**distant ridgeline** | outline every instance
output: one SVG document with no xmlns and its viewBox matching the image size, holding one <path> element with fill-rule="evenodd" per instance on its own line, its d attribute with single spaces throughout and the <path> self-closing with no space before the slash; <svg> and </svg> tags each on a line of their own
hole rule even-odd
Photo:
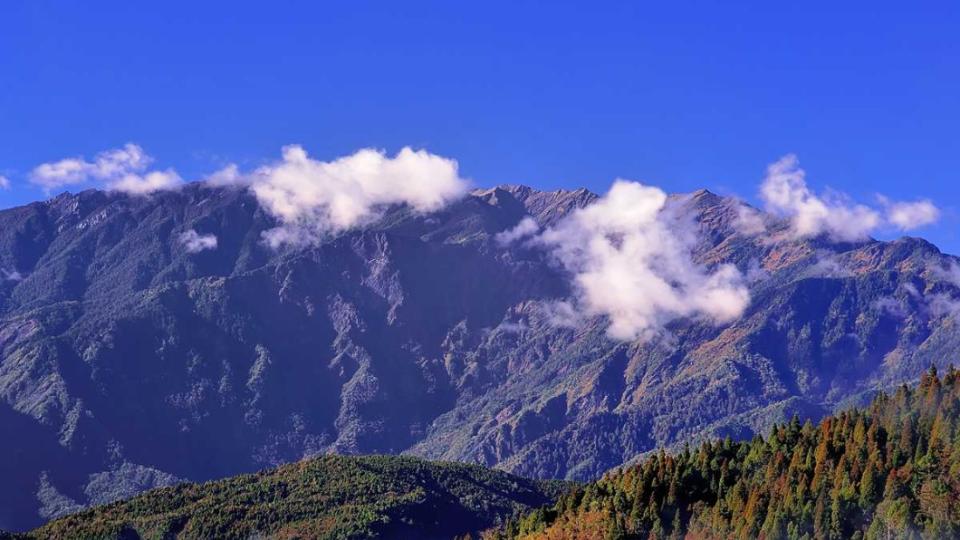
<svg viewBox="0 0 960 540">
<path fill-rule="evenodd" d="M 550 508 L 537 510 L 485 537 L 498 539 L 711 538 L 769 539 L 922 538 L 960 538 L 960 373 L 952 369 L 941 379 L 933 368 L 923 376 L 917 388 L 900 387 L 893 395 L 880 394 L 866 410 L 853 410 L 826 418 L 817 426 L 794 421 L 774 427 L 769 437 L 738 443 L 727 440 L 704 443 L 674 456 L 661 452 L 638 464 L 612 473 L 601 480 L 573 490 Z"/>
</svg>

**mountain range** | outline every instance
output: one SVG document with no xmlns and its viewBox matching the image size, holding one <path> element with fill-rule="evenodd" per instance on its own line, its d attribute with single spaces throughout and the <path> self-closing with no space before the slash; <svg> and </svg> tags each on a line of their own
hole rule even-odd
<svg viewBox="0 0 960 540">
<path fill-rule="evenodd" d="M 62 517 L 28 533 L 0 533 L 0 539 L 79 538 L 89 539 L 190 538 L 482 538 L 490 540 L 714 539 L 813 539 L 956 538 L 960 532 L 958 469 L 960 465 L 960 373 L 951 367 L 943 377 L 932 367 L 913 388 L 903 384 L 892 394 L 878 393 L 867 408 L 852 408 L 826 417 L 815 425 L 796 416 L 747 441 L 712 439 L 676 452 L 657 451 L 634 465 L 617 468 L 590 484 L 530 480 L 480 466 L 393 456 L 320 456 L 268 470 L 200 484 L 183 483 Z"/>
<path fill-rule="evenodd" d="M 864 402 L 878 390 L 915 379 L 931 365 L 946 367 L 960 350 L 956 321 L 960 288 L 958 261 L 922 239 L 838 241 L 826 235 L 796 238 L 783 218 L 761 214 L 763 234 L 744 231 L 742 202 L 705 191 L 670 197 L 670 210 L 697 232 L 691 259 L 706 268 L 734 265 L 744 277 L 751 299 L 741 316 L 723 324 L 691 317 L 670 320 L 659 333 L 632 340 L 612 338 L 606 316 L 587 316 L 570 325 L 557 323 L 556 305 L 576 293 L 567 269 L 536 242 L 506 241 L 503 235 L 528 219 L 546 230 L 599 199 L 586 190 L 548 192 L 517 185 L 479 190 L 433 213 L 394 205 L 370 222 L 305 245 L 269 246 L 263 237 L 278 221 L 243 187 L 194 184 L 144 197 L 90 190 L 0 212 L 0 431 L 11 439 L 0 447 L 0 529 L 27 530 L 49 519 L 160 487 L 251 472 L 319 454 L 399 454 L 479 464 L 538 479 L 590 480 L 659 448 L 716 436 L 746 439 L 793 415 L 817 419 L 839 407 Z"/>
</svg>

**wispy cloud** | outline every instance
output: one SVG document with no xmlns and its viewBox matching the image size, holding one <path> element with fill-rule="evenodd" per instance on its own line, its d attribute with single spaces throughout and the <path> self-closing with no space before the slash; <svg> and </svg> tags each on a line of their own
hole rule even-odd
<svg viewBox="0 0 960 540">
<path fill-rule="evenodd" d="M 534 218 L 527 216 L 522 219 L 517 225 L 510 229 L 498 233 L 495 237 L 495 241 L 502 246 L 508 245 L 522 239 L 530 237 L 540 231 L 539 225 Z"/>
<path fill-rule="evenodd" d="M 807 274 L 812 277 L 839 278 L 846 278 L 855 275 L 834 253 L 822 250 L 815 254 L 815 262 L 807 270 Z"/>
<path fill-rule="evenodd" d="M 332 161 L 321 161 L 310 158 L 302 146 L 285 146 L 280 161 L 260 168 L 245 176 L 234 167 L 224 169 L 212 177 L 213 183 L 244 183 L 249 185 L 262 206 L 283 224 L 265 233 L 265 239 L 271 245 L 312 243 L 328 233 L 345 230 L 375 220 L 388 205 L 405 204 L 420 212 L 434 211 L 467 194 L 469 182 L 459 176 L 457 162 L 425 151 L 405 148 L 392 157 L 380 150 L 366 149 Z"/>
<path fill-rule="evenodd" d="M 204 179 L 209 185 L 218 186 L 224 186 L 242 184 L 246 183 L 248 179 L 242 175 L 237 165 L 231 163 L 209 175 Z"/>
<path fill-rule="evenodd" d="M 874 210 L 864 205 L 852 204 L 840 197 L 822 198 L 809 189 L 806 183 L 804 170 L 800 168 L 796 156 L 791 154 L 782 158 L 768 167 L 766 177 L 761 187 L 761 196 L 770 212 L 790 217 L 795 235 L 799 237 L 806 237 L 827 233 L 838 240 L 850 241 L 864 239 L 881 224 L 880 215 Z"/>
<path fill-rule="evenodd" d="M 583 321 L 582 314 L 578 313 L 573 303 L 565 300 L 557 300 L 555 301 L 546 301 L 540 304 L 539 307 L 542 316 L 552 325 L 556 327 L 570 328 L 574 328 L 580 325 Z"/>
<path fill-rule="evenodd" d="M 7 190 L 11 188 L 11 184 L 10 180 L 6 177 L 2 175 L 0 175 L 0 189 Z"/>
<path fill-rule="evenodd" d="M 265 240 L 272 245 L 310 243 L 330 232 L 342 231 L 374 220 L 388 205 L 405 204 L 420 212 L 433 211 L 466 194 L 470 183 L 459 176 L 457 161 L 406 147 L 391 158 L 380 150 L 366 149 L 332 161 L 321 161 L 310 158 L 300 145 L 284 147 L 281 160 L 245 174 L 233 163 L 203 179 L 211 186 L 244 185 L 250 188 L 264 208 L 281 222 L 280 226 L 265 233 Z M 48 194 L 57 189 L 91 182 L 98 187 L 138 195 L 179 188 L 184 181 L 173 169 L 149 170 L 153 160 L 140 146 L 130 143 L 120 148 L 104 151 L 89 161 L 82 157 L 73 157 L 39 165 L 31 171 L 30 182 L 44 189 Z"/>
<path fill-rule="evenodd" d="M 179 238 L 181 243 L 189 253 L 197 253 L 206 250 L 216 249 L 218 245 L 218 237 L 212 234 L 206 234 L 202 235 L 191 229 L 181 234 Z"/>
<path fill-rule="evenodd" d="M 877 209 L 850 201 L 848 197 L 837 193 L 819 196 L 807 186 L 805 171 L 799 167 L 799 163 L 795 155 L 789 154 L 768 167 L 766 177 L 761 186 L 760 194 L 768 211 L 790 219 L 793 234 L 799 238 L 827 234 L 838 241 L 853 241 L 866 239 L 873 232 L 882 227 L 891 227 L 903 230 L 909 230 L 935 222 L 939 217 L 939 211 L 930 201 L 904 202 L 894 202 L 881 198 L 887 210 L 886 214 Z"/>
<path fill-rule="evenodd" d="M 886 217 L 889 222 L 902 230 L 910 230 L 935 223 L 940 219 L 940 211 L 930 200 L 922 200 L 910 202 L 891 202 L 886 197 L 880 197 L 881 202 L 886 208 Z"/>
<path fill-rule="evenodd" d="M 23 279 L 22 274 L 15 269 L 11 269 L 9 270 L 5 268 L 0 268 L 0 281 L 19 281 Z"/>
<path fill-rule="evenodd" d="M 609 319 L 608 336 L 622 340 L 647 339 L 657 334 L 670 321 L 683 317 L 698 317 L 719 323 L 728 322 L 740 316 L 749 303 L 749 294 L 741 274 L 733 265 L 721 265 L 711 272 L 692 261 L 691 251 L 696 239 L 696 228 L 667 208 L 667 196 L 661 189 L 618 179 L 607 194 L 590 205 L 575 212 L 539 236 L 537 241 L 548 248 L 562 265 L 573 274 L 577 306 L 562 310 L 565 315 L 582 312 L 588 315 L 603 315 Z"/>
<path fill-rule="evenodd" d="M 752 236 L 764 233 L 767 229 L 763 214 L 759 211 L 741 202 L 737 208 L 737 213 L 734 225 L 737 230 L 742 234 Z"/>
<path fill-rule="evenodd" d="M 34 168 L 30 175 L 30 182 L 41 187 L 48 194 L 57 189 L 93 181 L 107 189 L 138 195 L 142 195 L 161 190 L 175 189 L 184 182 L 173 169 L 146 171 L 154 161 L 140 146 L 129 142 L 121 148 L 112 149 L 97 154 L 93 161 L 87 161 L 82 157 L 74 157 L 42 164 Z"/>
</svg>

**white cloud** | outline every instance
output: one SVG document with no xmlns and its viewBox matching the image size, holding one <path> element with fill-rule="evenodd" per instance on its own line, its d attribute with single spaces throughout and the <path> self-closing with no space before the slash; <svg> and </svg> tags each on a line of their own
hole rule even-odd
<svg viewBox="0 0 960 540">
<path fill-rule="evenodd" d="M 0 189 L 8 190 L 11 186 L 11 184 L 10 180 L 6 177 L 2 175 L 0 175 Z"/>
<path fill-rule="evenodd" d="M 817 251 L 815 263 L 809 267 L 807 271 L 808 275 L 812 277 L 837 278 L 846 278 L 856 275 L 836 257 L 836 255 L 828 251 Z"/>
<path fill-rule="evenodd" d="M 734 225 L 737 231 L 744 235 L 753 236 L 766 232 L 766 225 L 762 213 L 746 204 L 740 203 L 737 209 L 737 214 Z"/>
<path fill-rule="evenodd" d="M 246 184 L 249 179 L 241 174 L 236 164 L 228 164 L 228 165 L 206 177 L 205 180 L 208 184 L 215 186 L 224 186 L 242 184 Z"/>
<path fill-rule="evenodd" d="M 904 231 L 912 230 L 927 225 L 934 223 L 939 220 L 940 212 L 938 208 L 929 200 L 922 200 L 911 202 L 890 202 L 885 197 L 881 197 L 881 201 L 886 207 L 886 217 L 889 222 Z"/>
<path fill-rule="evenodd" d="M 831 200 L 822 198 L 813 193 L 806 185 L 805 172 L 799 168 L 799 163 L 795 155 L 789 154 L 768 167 L 767 175 L 761 187 L 761 196 L 769 211 L 791 218 L 793 231 L 797 237 L 807 237 L 827 233 L 836 240 L 851 241 L 864 239 L 881 224 L 881 217 L 874 209 L 858 204 L 851 204 L 839 197 L 835 197 Z"/>
<path fill-rule="evenodd" d="M 500 245 L 505 246 L 522 239 L 532 236 L 540 230 L 539 225 L 534 218 L 527 216 L 522 219 L 517 225 L 510 229 L 501 232 L 495 235 L 495 241 Z"/>
<path fill-rule="evenodd" d="M 201 235 L 191 228 L 180 235 L 180 241 L 189 253 L 197 253 L 206 250 L 216 249 L 218 245 L 218 240 L 216 236 L 212 234 Z"/>
<path fill-rule="evenodd" d="M 218 181 L 248 182 L 262 206 L 282 222 L 281 226 L 264 234 L 265 240 L 274 247 L 284 243 L 299 244 L 314 242 L 327 233 L 345 230 L 374 220 L 391 204 L 405 204 L 420 212 L 434 211 L 463 196 L 470 184 L 460 177 L 456 161 L 423 151 L 404 148 L 391 158 L 381 151 L 365 148 L 351 155 L 327 162 L 311 159 L 301 146 L 288 146 L 283 149 L 281 161 L 261 168 L 244 178 L 228 168 Z"/>
<path fill-rule="evenodd" d="M 68 158 L 56 162 L 41 164 L 32 170 L 30 182 L 40 186 L 47 192 L 62 187 L 82 183 L 87 181 L 95 167 L 92 163 L 85 162 L 82 158 Z"/>
<path fill-rule="evenodd" d="M 931 313 L 934 317 L 949 316 L 955 317 L 960 314 L 960 301 L 945 293 L 930 294 L 926 296 L 927 306 Z"/>
<path fill-rule="evenodd" d="M 719 323 L 728 322 L 740 316 L 749 303 L 749 294 L 739 271 L 731 265 L 718 266 L 712 273 L 692 261 L 691 251 L 696 239 L 695 227 L 674 215 L 667 206 L 667 195 L 660 189 L 618 179 L 606 195 L 585 208 L 575 211 L 538 237 L 538 241 L 549 248 L 560 263 L 574 275 L 577 307 L 564 310 L 568 315 L 579 311 L 591 316 L 604 314 L 609 320 L 608 335 L 616 340 L 650 339 L 672 320 L 683 317 L 700 317 Z"/>
<path fill-rule="evenodd" d="M 945 281 L 956 287 L 960 287 L 960 264 L 952 260 L 947 263 L 946 268 L 940 265 L 934 265 L 929 267 L 931 271 L 931 275 L 935 278 Z"/>
<path fill-rule="evenodd" d="M 128 174 L 109 183 L 107 187 L 111 190 L 119 191 L 134 195 L 144 195 L 158 191 L 169 190 L 175 189 L 184 183 L 182 179 L 172 168 L 165 171 L 152 171 L 142 175 L 132 174 Z"/>
<path fill-rule="evenodd" d="M 0 280 L 5 281 L 19 281 L 23 279 L 23 275 L 14 269 L 12 270 L 8 270 L 4 268 L 0 268 Z"/>
<path fill-rule="evenodd" d="M 903 302 L 894 297 L 888 296 L 880 298 L 873 303 L 874 308 L 881 312 L 900 319 L 906 318 L 908 312 Z"/>
<path fill-rule="evenodd" d="M 761 186 L 760 194 L 768 211 L 790 218 L 794 237 L 801 238 L 826 233 L 836 240 L 843 241 L 865 240 L 875 230 L 884 226 L 908 230 L 935 222 L 939 217 L 939 210 L 929 201 L 923 200 L 915 202 L 892 202 L 883 197 L 879 197 L 887 209 L 885 217 L 879 210 L 863 205 L 850 202 L 847 197 L 835 194 L 822 197 L 814 193 L 806 184 L 805 171 L 799 167 L 799 163 L 795 155 L 789 154 L 769 166 L 766 177 Z"/>
<path fill-rule="evenodd" d="M 40 186 L 48 193 L 55 189 L 84 183 L 92 180 L 101 183 L 102 187 L 135 195 L 144 195 L 155 191 L 173 189 L 182 184 L 183 180 L 173 170 L 145 172 L 153 160 L 139 145 L 128 143 L 121 148 L 109 150 L 99 153 L 91 163 L 80 157 L 67 158 L 56 162 L 42 164 L 34 168 L 30 177 L 31 183 Z"/>
<path fill-rule="evenodd" d="M 553 326 L 567 328 L 574 328 L 580 325 L 582 321 L 582 316 L 577 311 L 572 302 L 560 300 L 558 301 L 547 301 L 540 304 L 539 308 L 542 316 Z"/>
<path fill-rule="evenodd" d="M 511 322 L 504 320 L 494 329 L 502 333 L 515 334 L 519 334 L 529 329 L 527 325 L 523 320 L 516 322 Z"/>
<path fill-rule="evenodd" d="M 900 285 L 913 299 L 923 304 L 933 317 L 948 316 L 957 317 L 960 313 L 960 299 L 956 298 L 956 289 L 960 287 L 960 265 L 955 259 L 943 264 L 937 261 L 928 266 L 929 272 L 928 279 L 934 282 L 939 282 L 933 290 L 938 290 L 938 292 L 921 292 L 911 283 Z M 951 286 L 944 289 L 943 284 Z"/>
<path fill-rule="evenodd" d="M 770 273 L 761 265 L 759 260 L 755 259 L 751 259 L 748 264 L 747 272 L 745 278 L 748 283 L 756 283 L 767 279 L 770 277 Z"/>
</svg>

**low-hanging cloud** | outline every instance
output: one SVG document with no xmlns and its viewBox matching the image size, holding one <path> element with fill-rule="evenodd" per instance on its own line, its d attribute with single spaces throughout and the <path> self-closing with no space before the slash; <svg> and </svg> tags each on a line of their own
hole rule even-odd
<svg viewBox="0 0 960 540">
<path fill-rule="evenodd" d="M 741 202 L 737 207 L 737 213 L 735 217 L 734 224 L 735 229 L 742 234 L 749 236 L 754 236 L 766 232 L 767 228 L 763 214 L 759 211 Z"/>
<path fill-rule="evenodd" d="M 500 245 L 505 246 L 536 234 L 540 229 L 539 225 L 534 218 L 527 216 L 522 219 L 517 225 L 512 228 L 501 232 L 495 235 L 495 241 Z"/>
<path fill-rule="evenodd" d="M 369 222 L 379 217 L 388 205 L 405 204 L 419 212 L 435 211 L 466 194 L 470 183 L 458 175 L 458 162 L 420 150 L 403 148 L 393 158 L 378 150 L 364 149 L 351 155 L 331 161 L 321 161 L 310 158 L 302 147 L 294 145 L 283 148 L 281 161 L 260 168 L 248 175 L 242 175 L 228 167 L 215 176 L 214 181 L 221 183 L 248 183 L 261 205 L 281 222 L 281 226 L 265 233 L 265 240 L 274 247 L 283 244 L 302 244 L 316 241 L 328 233 L 346 230 Z"/>
<path fill-rule="evenodd" d="M 886 208 L 886 213 L 865 205 L 851 202 L 847 197 L 835 193 L 824 196 L 817 195 L 807 186 L 805 171 L 799 167 L 799 161 L 795 155 L 789 154 L 769 166 L 760 190 L 760 195 L 768 211 L 790 219 L 792 232 L 795 237 L 801 238 L 825 234 L 838 241 L 854 241 L 867 239 L 872 232 L 882 227 L 891 227 L 906 231 L 935 222 L 939 217 L 939 210 L 929 201 L 924 200 L 913 202 L 893 202 L 881 197 L 881 201 Z"/>
<path fill-rule="evenodd" d="M 539 310 L 541 314 L 548 323 L 554 327 L 567 328 L 575 328 L 583 322 L 583 318 L 571 301 L 563 300 L 556 300 L 554 301 L 546 301 L 539 304 Z"/>
<path fill-rule="evenodd" d="M 218 237 L 212 234 L 205 234 L 201 235 L 194 230 L 190 229 L 181 234 L 179 238 L 180 242 L 185 248 L 188 253 L 196 253 L 208 250 L 216 249 L 218 245 Z"/>
<path fill-rule="evenodd" d="M 94 161 L 87 161 L 81 157 L 66 158 L 55 162 L 41 164 L 33 169 L 30 176 L 30 182 L 41 187 L 47 194 L 57 189 L 93 181 L 106 189 L 137 195 L 145 195 L 156 191 L 174 189 L 183 184 L 183 179 L 172 169 L 147 171 L 153 161 L 138 144 L 128 143 L 122 147 L 101 152 L 95 156 Z"/>
<path fill-rule="evenodd" d="M 241 173 L 237 165 L 231 163 L 204 178 L 205 182 L 210 185 L 219 187 L 226 186 L 244 184 L 246 183 L 246 179 Z"/>
<path fill-rule="evenodd" d="M 855 274 L 848 266 L 833 253 L 824 249 L 815 253 L 814 263 L 807 269 L 807 275 L 811 277 L 832 278 L 845 278 L 854 276 Z"/>
<path fill-rule="evenodd" d="M 574 276 L 577 310 L 591 316 L 602 315 L 609 319 L 608 336 L 622 340 L 647 339 L 654 336 L 670 321 L 683 317 L 701 317 L 717 323 L 728 322 L 740 316 L 749 303 L 749 293 L 740 272 L 733 265 L 722 265 L 710 271 L 694 262 L 691 253 L 696 238 L 695 227 L 672 213 L 667 204 L 667 196 L 661 189 L 618 179 L 607 194 L 590 205 L 573 213 L 538 236 L 537 242 L 549 248 L 558 261 Z"/>
</svg>

